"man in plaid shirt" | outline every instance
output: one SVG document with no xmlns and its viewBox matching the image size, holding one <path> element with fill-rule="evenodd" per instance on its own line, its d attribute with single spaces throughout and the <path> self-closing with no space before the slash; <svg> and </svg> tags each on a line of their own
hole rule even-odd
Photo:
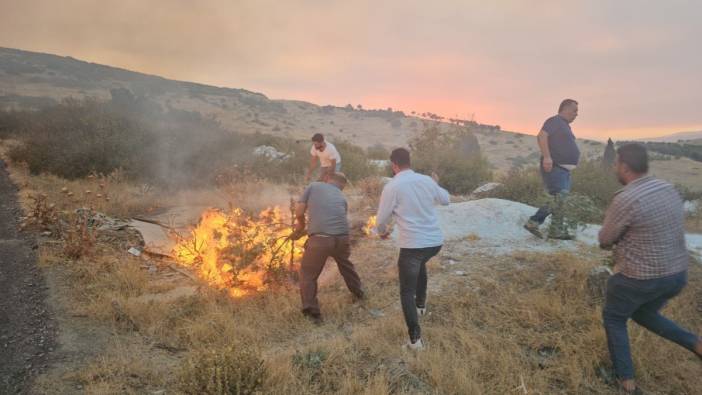
<svg viewBox="0 0 702 395">
<path fill-rule="evenodd" d="M 627 330 L 627 322 L 629 318 L 651 331 L 690 350 L 702 359 L 702 341 L 698 336 L 683 329 L 660 314 L 660 310 L 666 302 L 680 293 L 687 283 L 687 269 L 690 258 L 685 243 L 683 202 L 675 188 L 668 183 L 648 176 L 648 157 L 645 147 L 639 144 L 625 144 L 617 150 L 616 171 L 619 180 L 625 187 L 616 193 L 606 214 L 603 226 L 599 234 L 600 247 L 606 249 L 614 248 L 615 274 L 608 280 L 603 317 L 611 360 L 622 389 L 633 394 L 637 392 Z"/>
</svg>

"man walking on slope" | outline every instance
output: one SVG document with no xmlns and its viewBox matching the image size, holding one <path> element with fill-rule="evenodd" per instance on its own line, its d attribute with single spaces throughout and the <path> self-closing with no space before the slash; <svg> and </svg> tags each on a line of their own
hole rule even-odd
<svg viewBox="0 0 702 395">
<path fill-rule="evenodd" d="M 626 322 L 631 318 L 640 325 L 657 334 L 690 350 L 702 359 L 702 339 L 680 327 L 660 314 L 660 309 L 671 299 L 680 293 L 687 283 L 687 271 L 690 258 L 685 243 L 683 202 L 675 188 L 668 183 L 648 176 L 648 159 L 645 147 L 638 144 L 627 144 L 619 147 L 615 164 L 617 177 L 625 187 L 616 193 L 607 211 L 603 225 L 599 233 L 599 242 L 602 249 L 614 248 L 615 274 L 608 279 L 603 317 L 611 360 L 622 389 L 629 393 L 637 393 Z"/>
<path fill-rule="evenodd" d="M 350 255 L 349 227 L 347 218 L 348 204 L 342 192 L 348 181 L 342 172 L 327 176 L 327 182 L 313 182 L 305 190 L 300 198 L 296 207 L 296 229 L 292 239 L 298 238 L 305 232 L 305 211 L 309 212 L 308 238 L 301 263 L 300 274 L 300 288 L 302 303 L 302 313 L 317 323 L 321 323 L 321 313 L 317 296 L 317 281 L 323 269 L 328 257 L 333 257 L 346 284 L 356 300 L 365 298 L 360 279 L 352 263 L 349 259 Z"/>
<path fill-rule="evenodd" d="M 404 316 L 408 329 L 410 341 L 407 346 L 413 350 L 421 350 L 424 346 L 421 337 L 421 331 L 417 315 L 424 315 L 426 311 L 427 277 L 426 263 L 441 250 L 443 237 L 438 221 L 435 204 L 449 205 L 449 193 L 437 184 L 436 179 L 416 173 L 410 167 L 410 153 L 406 149 L 398 148 L 391 153 L 390 160 L 395 177 L 384 187 L 381 195 L 377 217 L 377 230 L 383 239 L 389 236 L 388 225 L 394 215 L 399 234 L 398 242 L 400 249 L 398 263 L 401 303 Z"/>
<path fill-rule="evenodd" d="M 324 181 L 325 177 L 341 171 L 341 156 L 334 145 L 325 141 L 324 136 L 319 133 L 313 135 L 312 140 L 313 144 L 310 151 L 310 155 L 311 155 L 309 167 L 306 176 L 306 181 L 310 181 L 312 173 L 319 162 L 320 168 L 320 173 L 318 181 Z"/>
<path fill-rule="evenodd" d="M 541 159 L 540 170 L 544 184 L 549 194 L 553 196 L 553 200 L 551 204 L 541 207 L 529 220 L 523 227 L 536 236 L 542 238 L 539 228 L 548 216 L 552 214 L 551 224 L 549 228 L 548 237 L 554 239 L 569 240 L 573 237 L 568 234 L 564 221 L 564 201 L 571 188 L 571 177 L 570 173 L 578 164 L 580 153 L 570 125 L 578 115 L 578 103 L 571 99 L 564 99 L 559 107 L 558 114 L 546 120 L 537 137 L 538 143 L 541 153 Z"/>
</svg>

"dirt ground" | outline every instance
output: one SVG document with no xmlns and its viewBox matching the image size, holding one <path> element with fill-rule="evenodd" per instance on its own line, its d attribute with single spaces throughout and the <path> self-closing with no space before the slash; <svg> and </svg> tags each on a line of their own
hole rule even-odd
<svg viewBox="0 0 702 395">
<path fill-rule="evenodd" d="M 57 326 L 50 309 L 46 303 L 47 293 L 46 283 L 41 271 L 37 266 L 36 242 L 31 236 L 18 233 L 17 222 L 21 212 L 17 200 L 17 190 L 10 180 L 6 171 L 4 162 L 0 159 L 0 390 L 1 394 L 26 393 L 33 378 L 48 367 L 51 353 L 54 349 Z"/>
</svg>

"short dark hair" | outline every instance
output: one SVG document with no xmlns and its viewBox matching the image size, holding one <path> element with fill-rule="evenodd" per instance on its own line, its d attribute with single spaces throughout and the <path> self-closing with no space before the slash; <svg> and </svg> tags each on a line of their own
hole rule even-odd
<svg viewBox="0 0 702 395">
<path fill-rule="evenodd" d="M 649 168 L 647 150 L 644 145 L 637 143 L 628 143 L 621 146 L 617 149 L 618 161 L 627 165 L 631 171 L 640 174 L 647 173 Z"/>
<path fill-rule="evenodd" d="M 317 133 L 313 135 L 311 140 L 314 142 L 324 142 L 324 137 L 321 133 Z"/>
<path fill-rule="evenodd" d="M 348 182 L 348 180 L 344 173 L 338 172 L 336 172 L 330 176 L 330 180 L 334 181 L 341 185 L 345 186 Z"/>
<path fill-rule="evenodd" d="M 559 113 L 562 112 L 565 107 L 573 104 L 577 105 L 579 103 L 575 100 L 571 99 L 565 99 L 560 103 L 558 111 Z"/>
<path fill-rule="evenodd" d="M 390 161 L 394 164 L 400 167 L 404 168 L 410 166 L 410 154 L 408 150 L 404 148 L 397 148 L 392 151 L 390 157 Z"/>
</svg>

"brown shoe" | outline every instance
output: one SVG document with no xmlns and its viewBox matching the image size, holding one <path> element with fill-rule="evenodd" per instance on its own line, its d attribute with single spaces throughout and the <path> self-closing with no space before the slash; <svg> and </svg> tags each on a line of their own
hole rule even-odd
<svg viewBox="0 0 702 395">
<path fill-rule="evenodd" d="M 524 230 L 525 229 L 538 238 L 543 239 L 543 236 L 539 230 L 539 224 L 533 220 L 529 220 L 524 226 Z"/>
</svg>

